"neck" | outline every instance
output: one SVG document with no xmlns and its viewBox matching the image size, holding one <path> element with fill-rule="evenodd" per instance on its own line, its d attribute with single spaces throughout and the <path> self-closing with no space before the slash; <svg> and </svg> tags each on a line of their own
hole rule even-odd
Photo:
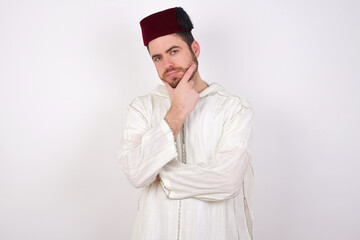
<svg viewBox="0 0 360 240">
<path fill-rule="evenodd" d="M 209 86 L 206 82 L 202 80 L 198 71 L 197 72 L 194 76 L 193 78 L 194 82 L 194 86 L 193 86 L 194 88 L 198 93 L 202 91 Z"/>
</svg>

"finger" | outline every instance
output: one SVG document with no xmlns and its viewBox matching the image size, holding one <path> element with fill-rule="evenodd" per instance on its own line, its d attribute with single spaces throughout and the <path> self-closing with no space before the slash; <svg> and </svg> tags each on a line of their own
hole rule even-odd
<svg viewBox="0 0 360 240">
<path fill-rule="evenodd" d="M 189 80 L 188 82 L 190 87 L 192 88 L 194 84 L 194 81 L 193 80 Z"/>
<path fill-rule="evenodd" d="M 192 75 L 196 68 L 196 64 L 192 64 L 189 68 L 185 73 L 179 83 L 180 85 L 182 82 L 186 82 L 184 83 L 188 82 L 188 81 Z"/>
</svg>

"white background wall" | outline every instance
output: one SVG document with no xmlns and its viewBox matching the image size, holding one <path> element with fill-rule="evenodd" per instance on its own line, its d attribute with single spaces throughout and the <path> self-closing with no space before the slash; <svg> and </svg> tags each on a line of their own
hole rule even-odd
<svg viewBox="0 0 360 240">
<path fill-rule="evenodd" d="M 128 104 L 136 96 L 146 94 L 160 82 L 142 41 L 138 21 L 151 13 L 171 7 L 182 6 L 191 16 L 195 26 L 194 35 L 201 45 L 200 70 L 202 77 L 209 82 L 218 82 L 231 92 L 245 96 L 251 101 L 255 112 L 255 127 L 253 147 L 255 171 L 255 237 L 260 240 L 320 240 L 359 239 L 360 167 L 360 106 L 360 1 L 335 0 L 209 1 L 171 1 L 167 0 L 139 1 L 34 1 L 0 1 L 0 240 L 7 240 L 104 240 L 129 239 L 135 217 L 139 190 L 133 189 L 126 180 L 117 162 L 116 157 Z"/>
</svg>

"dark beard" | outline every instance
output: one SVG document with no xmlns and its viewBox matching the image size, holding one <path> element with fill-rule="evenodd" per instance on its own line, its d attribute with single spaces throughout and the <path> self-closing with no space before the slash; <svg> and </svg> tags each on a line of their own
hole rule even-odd
<svg viewBox="0 0 360 240">
<path fill-rule="evenodd" d="M 176 88 L 182 78 L 183 77 L 177 77 L 171 78 L 172 81 L 168 82 L 164 79 L 166 79 L 166 75 L 171 71 L 175 70 L 176 71 L 183 72 L 183 75 L 184 75 L 191 65 L 195 63 L 196 64 L 196 68 L 192 74 L 189 80 L 191 80 L 195 75 L 198 70 L 198 61 L 195 54 L 192 51 L 192 59 L 188 65 L 187 68 L 179 68 L 181 67 L 175 68 L 170 68 L 166 70 L 160 78 L 164 81 L 166 81 L 172 88 Z"/>
</svg>

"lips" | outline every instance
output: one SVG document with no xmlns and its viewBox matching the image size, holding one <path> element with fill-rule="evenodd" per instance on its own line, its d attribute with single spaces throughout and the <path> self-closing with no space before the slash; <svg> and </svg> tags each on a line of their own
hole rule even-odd
<svg viewBox="0 0 360 240">
<path fill-rule="evenodd" d="M 173 71 L 168 72 L 166 76 L 172 78 L 170 77 L 175 77 L 178 73 L 180 71 L 175 70 L 171 70 Z"/>
</svg>

